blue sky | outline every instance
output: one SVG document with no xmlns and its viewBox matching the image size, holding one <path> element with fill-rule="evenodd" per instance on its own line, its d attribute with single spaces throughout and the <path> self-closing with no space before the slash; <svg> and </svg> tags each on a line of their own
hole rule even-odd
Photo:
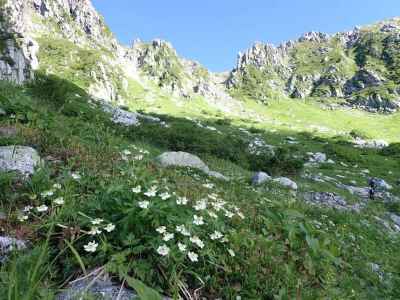
<svg viewBox="0 0 400 300">
<path fill-rule="evenodd" d="M 249 47 L 256 41 L 261 41 L 278 44 L 289 39 L 294 39 L 305 32 L 314 30 L 330 33 L 352 29 L 356 25 L 368 24 L 380 20 L 400 15 L 400 0 L 240 0 L 200 0 L 196 1 L 180 0 L 92 0 L 94 5 L 105 18 L 111 29 L 122 43 L 129 45 L 133 39 L 151 40 L 155 38 L 161 38 L 170 41 L 181 56 L 198 61 L 213 71 L 222 71 L 231 69 L 235 65 L 237 53 Z"/>
</svg>

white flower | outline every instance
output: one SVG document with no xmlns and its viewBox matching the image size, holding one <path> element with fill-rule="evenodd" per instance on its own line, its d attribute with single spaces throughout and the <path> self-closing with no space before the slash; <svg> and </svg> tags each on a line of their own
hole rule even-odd
<svg viewBox="0 0 400 300">
<path fill-rule="evenodd" d="M 213 212 L 209 211 L 208 210 L 208 215 L 213 218 L 217 219 L 218 217 L 218 215 Z"/>
<path fill-rule="evenodd" d="M 190 236 L 190 233 L 185 226 L 186 225 L 179 225 L 177 226 L 176 227 L 176 231 L 180 233 L 185 236 Z"/>
<path fill-rule="evenodd" d="M 186 205 L 188 203 L 188 199 L 185 197 L 178 197 L 176 201 L 177 205 Z"/>
<path fill-rule="evenodd" d="M 217 240 L 222 238 L 223 236 L 223 234 L 222 233 L 218 231 L 213 231 L 215 232 L 210 235 L 211 240 Z"/>
<path fill-rule="evenodd" d="M 143 209 L 147 209 L 149 206 L 150 202 L 148 201 L 142 201 L 138 203 L 139 207 Z"/>
<path fill-rule="evenodd" d="M 237 211 L 237 215 L 242 219 L 243 219 L 246 217 L 242 214 L 244 213 L 238 212 Z"/>
<path fill-rule="evenodd" d="M 221 240 L 222 243 L 226 243 L 230 241 L 225 237 Z"/>
<path fill-rule="evenodd" d="M 34 208 L 31 206 L 25 206 L 23 210 L 25 212 L 29 212 Z"/>
<path fill-rule="evenodd" d="M 178 245 L 179 250 L 182 252 L 186 252 L 187 248 L 187 246 L 186 245 L 179 242 Z"/>
<path fill-rule="evenodd" d="M 235 257 L 235 253 L 232 249 L 228 249 L 228 254 L 229 252 L 230 256 Z"/>
<path fill-rule="evenodd" d="M 158 233 L 163 234 L 166 232 L 166 227 L 164 226 L 160 226 L 162 227 L 158 227 L 156 230 Z"/>
<path fill-rule="evenodd" d="M 161 256 L 166 256 L 168 255 L 170 250 L 169 247 L 168 248 L 165 244 L 159 247 L 158 248 L 157 250 L 158 254 L 163 255 Z"/>
<path fill-rule="evenodd" d="M 115 225 L 111 223 L 109 223 L 105 228 L 104 226 L 104 230 L 110 233 L 110 232 L 114 231 L 115 227 Z"/>
<path fill-rule="evenodd" d="M 63 205 L 65 202 L 63 197 L 58 197 L 60 198 L 56 198 L 54 201 L 55 204 L 58 205 Z"/>
<path fill-rule="evenodd" d="M 214 193 L 213 194 L 209 194 L 208 197 L 213 200 L 216 201 L 218 199 L 218 195 Z"/>
<path fill-rule="evenodd" d="M 217 211 L 219 211 L 223 209 L 223 208 L 226 203 L 227 202 L 222 201 L 219 201 L 212 203 L 213 208 Z"/>
<path fill-rule="evenodd" d="M 94 225 L 99 225 L 103 222 L 105 222 L 103 221 L 105 220 L 98 218 L 95 219 L 90 222 Z"/>
<path fill-rule="evenodd" d="M 45 197 L 49 197 L 54 195 L 54 191 L 53 190 L 49 190 L 44 192 L 43 193 L 42 191 L 41 196 L 45 198 Z"/>
<path fill-rule="evenodd" d="M 87 252 L 93 252 L 91 253 L 95 252 L 98 246 L 98 245 L 95 241 L 91 241 L 93 242 L 90 242 L 86 245 L 84 245 L 84 250 Z"/>
<path fill-rule="evenodd" d="M 71 176 L 74 180 L 80 180 L 81 179 L 81 175 L 78 173 L 72 173 Z"/>
<path fill-rule="evenodd" d="M 207 201 L 204 199 L 203 199 L 199 201 L 198 200 L 195 206 L 194 207 L 195 210 L 198 211 L 205 210 L 207 207 Z"/>
<path fill-rule="evenodd" d="M 20 215 L 19 214 L 18 219 L 20 222 L 24 222 L 24 221 L 28 220 L 29 217 L 26 215 Z"/>
<path fill-rule="evenodd" d="M 132 188 L 132 192 L 135 193 L 140 193 L 141 191 L 141 186 L 140 185 L 134 188 Z"/>
<path fill-rule="evenodd" d="M 48 208 L 46 205 L 43 205 L 36 207 L 36 210 L 39 212 L 45 212 L 49 209 Z"/>
<path fill-rule="evenodd" d="M 88 233 L 88 234 L 93 235 L 97 235 L 101 233 L 101 231 L 98 227 L 94 226 L 93 226 L 89 232 Z"/>
<path fill-rule="evenodd" d="M 145 193 L 143 194 L 146 195 L 148 197 L 152 197 L 156 196 L 157 190 L 158 189 L 154 186 L 152 187 Z"/>
<path fill-rule="evenodd" d="M 204 224 L 204 221 L 202 216 L 198 217 L 200 216 L 194 215 L 194 219 L 193 224 L 198 225 L 199 225 L 199 226 Z"/>
<path fill-rule="evenodd" d="M 140 160 L 138 161 L 142 160 L 144 156 L 142 155 L 137 155 L 133 158 L 136 160 Z"/>
<path fill-rule="evenodd" d="M 225 216 L 229 218 L 231 218 L 235 215 L 231 212 L 226 210 L 225 212 Z"/>
<path fill-rule="evenodd" d="M 127 155 L 127 156 L 132 154 L 131 151 L 127 150 L 123 150 L 122 153 L 123 155 Z"/>
<path fill-rule="evenodd" d="M 164 235 L 163 239 L 164 241 L 168 241 L 174 238 L 174 233 L 168 233 L 167 231 Z"/>
<path fill-rule="evenodd" d="M 193 262 L 197 262 L 198 260 L 198 255 L 196 253 L 192 252 L 188 252 L 188 256 L 191 261 Z"/>
<path fill-rule="evenodd" d="M 208 184 L 203 184 L 204 187 L 209 189 L 213 189 L 214 188 L 214 184 L 210 183 Z"/>
<path fill-rule="evenodd" d="M 203 248 L 204 246 L 204 244 L 202 240 L 201 240 L 196 236 L 192 237 L 191 236 L 190 240 L 193 244 L 197 245 L 199 248 Z"/>
<path fill-rule="evenodd" d="M 53 185 L 53 188 L 57 189 L 61 189 L 62 188 L 61 184 L 57 183 Z"/>
<path fill-rule="evenodd" d="M 164 192 L 166 193 L 163 193 L 159 195 L 162 200 L 166 200 L 170 198 L 171 196 L 168 192 Z"/>
</svg>

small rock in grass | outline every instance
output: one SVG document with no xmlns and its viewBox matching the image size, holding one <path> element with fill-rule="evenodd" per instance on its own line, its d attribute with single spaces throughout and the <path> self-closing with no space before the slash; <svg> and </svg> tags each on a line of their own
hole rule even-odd
<svg viewBox="0 0 400 300">
<path fill-rule="evenodd" d="M 21 240 L 16 239 L 8 236 L 0 236 L 0 262 L 5 260 L 7 254 L 14 250 L 22 250 L 26 248 L 26 242 Z"/>
<path fill-rule="evenodd" d="M 288 178 L 284 177 L 281 177 L 273 179 L 273 181 L 281 185 L 282 186 L 286 187 L 293 190 L 297 190 L 298 188 L 297 183 Z"/>
<path fill-rule="evenodd" d="M 311 162 L 322 163 L 326 162 L 327 158 L 327 157 L 325 153 L 316 152 L 318 153 L 313 153 L 311 156 L 309 161 Z"/>
<path fill-rule="evenodd" d="M 214 171 L 209 171 L 207 172 L 206 173 L 206 174 L 217 179 L 223 180 L 225 181 L 229 181 L 229 178 L 225 176 L 218 172 Z"/>
<path fill-rule="evenodd" d="M 375 186 L 377 190 L 391 190 L 392 188 L 392 186 L 388 184 L 385 180 L 378 178 L 370 178 L 368 181 L 369 186 L 370 186 L 374 185 Z"/>
<path fill-rule="evenodd" d="M 99 270 L 95 270 L 87 277 L 73 281 L 68 286 L 64 291 L 56 296 L 56 300 L 65 300 L 86 299 L 85 296 L 92 297 L 89 299 L 96 299 L 119 300 L 126 300 L 139 299 L 138 295 L 132 290 L 125 287 L 119 283 L 113 282 L 108 274 L 101 274 Z M 162 300 L 172 300 L 169 298 L 165 297 L 161 297 Z"/>
<path fill-rule="evenodd" d="M 272 178 L 272 177 L 267 174 L 268 173 L 262 172 L 258 172 L 251 178 L 252 185 L 260 185 L 273 179 Z"/>
<path fill-rule="evenodd" d="M 86 278 L 72 282 L 65 290 L 65 291 L 56 296 L 56 300 L 65 300 L 86 299 L 85 296 L 94 297 L 93 299 L 103 299 L 114 300 L 118 299 L 123 300 L 138 299 L 138 296 L 134 292 L 123 287 L 121 290 L 121 285 L 113 283 L 107 275 L 98 277 L 96 273 Z"/>
</svg>

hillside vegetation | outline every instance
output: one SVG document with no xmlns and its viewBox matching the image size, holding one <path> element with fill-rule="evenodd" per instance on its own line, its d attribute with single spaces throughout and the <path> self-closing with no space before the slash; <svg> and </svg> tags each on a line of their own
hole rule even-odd
<svg viewBox="0 0 400 300">
<path fill-rule="evenodd" d="M 319 33 L 308 33 L 298 40 L 276 47 L 259 43 L 240 56 L 237 67 L 229 74 L 213 74 L 197 63 L 181 58 L 169 43 L 157 39 L 149 43 L 137 41 L 130 47 L 120 45 L 89 1 L 18 0 L 1 2 L 0 40 L 0 300 L 70 300 L 81 299 L 128 300 L 137 295 L 144 300 L 171 299 L 394 299 L 400 298 L 400 174 L 400 114 L 397 110 L 399 77 L 398 71 L 397 18 L 330 37 Z M 160 157 L 171 152 L 186 152 L 197 167 L 163 166 Z M 16 169 L 26 169 L 35 155 L 27 155 L 15 160 L 23 145 L 42 158 L 27 176 Z M 372 177 L 377 183 L 376 192 L 372 198 L 368 186 Z M 29 16 L 36 27 L 24 26 L 21 15 Z M 17 63 L 6 61 L 11 52 Z"/>
</svg>

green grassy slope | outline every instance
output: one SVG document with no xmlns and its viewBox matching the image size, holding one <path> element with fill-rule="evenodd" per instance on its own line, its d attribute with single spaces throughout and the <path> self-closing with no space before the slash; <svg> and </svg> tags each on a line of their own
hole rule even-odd
<svg viewBox="0 0 400 300">
<path fill-rule="evenodd" d="M 342 212 L 308 205 L 290 192 L 270 183 L 255 190 L 249 183 L 252 172 L 261 169 L 277 175 L 289 176 L 299 183 L 300 191 L 335 191 L 347 197 L 350 203 L 361 201 L 327 183 L 316 183 L 302 177 L 298 166 L 308 151 L 324 151 L 337 163 L 334 167 L 325 165 L 308 169 L 312 174 L 345 175 L 345 182 L 355 180 L 363 187 L 366 179 L 358 171 L 368 168 L 372 174 L 383 178 L 395 187 L 393 193 L 398 194 L 400 188 L 394 184 L 400 178 L 398 152 L 387 153 L 375 150 L 358 150 L 346 142 L 347 136 L 335 137 L 337 133 L 320 134 L 308 129 L 313 124 L 347 132 L 353 129 L 363 130 L 373 138 L 382 137 L 394 142 L 399 140 L 391 125 L 398 121 L 399 115 L 387 117 L 352 111 L 324 111 L 315 103 L 279 101 L 266 108 L 249 100 L 245 109 L 254 110 L 267 120 L 260 122 L 225 116 L 208 108 L 203 100 L 178 104 L 169 98 L 159 99 L 158 107 L 148 106 L 145 102 L 131 101 L 131 107 L 156 111 L 169 127 L 144 122 L 140 127 L 128 128 L 115 125 L 95 104 L 89 104 L 87 94 L 76 85 L 56 77 L 43 77 L 26 87 L 16 87 L 1 81 L 0 105 L 8 114 L 0 118 L 0 127 L 11 126 L 18 128 L 17 137 L 0 137 L 0 145 L 30 145 L 37 149 L 42 157 L 52 157 L 29 181 L 23 182 L 12 174 L 0 174 L 0 209 L 10 217 L 0 221 L 3 232 L 31 241 L 29 249 L 12 257 L 0 269 L 0 299 L 51 299 L 67 280 L 81 276 L 93 268 L 103 266 L 120 282 L 136 278 L 163 294 L 176 298 L 185 291 L 193 294 L 196 289 L 206 298 L 283 299 L 398 299 L 400 260 L 396 253 L 400 245 L 399 236 L 391 236 L 375 218 L 389 212 L 400 213 L 398 203 L 369 202 L 360 214 Z M 221 182 L 196 171 L 184 169 L 160 169 L 152 159 L 165 150 L 180 150 L 199 155 L 211 168 L 233 178 L 230 182 Z M 256 135 L 275 147 L 282 147 L 281 160 L 271 160 L 267 155 L 258 159 L 247 152 L 247 145 Z M 172 240 L 165 241 L 156 229 L 165 225 L 168 232 L 174 232 L 177 225 L 184 225 L 204 242 L 204 248 L 176 232 Z M 48 212 L 40 213 L 33 209 L 24 222 L 18 220 L 27 205 L 49 207 Z M 183 242 L 191 252 L 198 254 L 198 261 L 191 261 L 176 245 Z M 97 217 L 105 220 L 97 227 L 103 232 L 94 236 L 89 234 Z M 99 245 L 95 252 L 86 252 L 84 246 L 93 240 Z M 170 248 L 169 256 L 162 256 L 157 252 L 164 243 Z M 205 197 L 208 201 L 207 208 L 197 210 L 193 207 Z M 143 193 L 155 185 L 159 192 L 156 196 L 148 197 Z M 203 216 L 205 225 L 193 225 L 194 215 Z M 215 231 L 221 232 L 227 240 L 210 238 Z M 300 143 L 291 145 L 285 141 L 289 134 Z M 379 264 L 383 275 L 374 272 L 371 263 Z M 177 205 L 182 196 L 188 199 L 188 205 Z M 116 228 L 108 233 L 104 226 L 110 223 Z M 54 200 L 62 196 L 65 202 L 62 206 Z M 200 120 L 202 127 L 184 117 Z M 149 201 L 149 209 L 143 209 L 143 201 Z M 72 173 L 81 175 L 81 179 L 73 179 Z M 140 186 L 141 192 L 132 191 Z M 243 132 L 244 126 L 251 134 Z"/>
</svg>

